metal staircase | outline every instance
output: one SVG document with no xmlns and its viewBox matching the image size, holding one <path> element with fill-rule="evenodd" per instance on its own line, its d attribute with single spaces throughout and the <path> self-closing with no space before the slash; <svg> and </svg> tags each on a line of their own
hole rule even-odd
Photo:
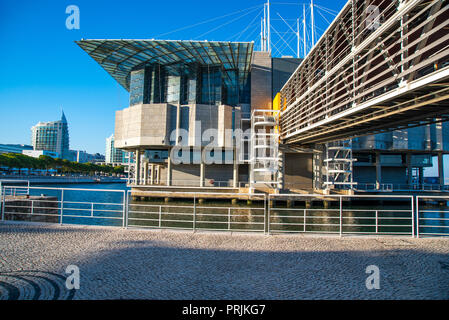
<svg viewBox="0 0 449 320">
<path fill-rule="evenodd" d="M 352 190 L 357 183 L 353 182 L 353 162 L 355 161 L 352 156 L 352 140 L 348 140 L 346 141 L 340 141 L 328 143 L 326 144 L 325 157 L 324 161 L 326 168 L 326 175 L 324 184 L 327 190 L 334 189 L 339 189 Z"/>
<path fill-rule="evenodd" d="M 250 191 L 252 191 L 257 187 L 263 187 L 267 188 L 278 189 L 279 185 L 278 177 L 279 165 L 279 133 L 278 129 L 279 121 L 279 111 L 273 110 L 254 110 L 251 115 L 251 134 L 249 164 L 250 162 Z"/>
</svg>

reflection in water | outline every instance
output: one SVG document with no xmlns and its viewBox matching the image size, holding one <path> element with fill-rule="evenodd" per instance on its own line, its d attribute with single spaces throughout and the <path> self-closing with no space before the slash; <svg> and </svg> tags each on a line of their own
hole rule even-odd
<svg viewBox="0 0 449 320">
<path fill-rule="evenodd" d="M 427 202 L 420 201 L 419 206 L 419 221 L 420 233 L 424 235 L 449 235 L 449 212 L 448 201 L 440 202 L 441 203 L 428 201 Z"/>
<path fill-rule="evenodd" d="M 226 201 L 208 201 L 194 206 L 193 201 L 183 200 L 173 200 L 168 203 L 163 202 L 158 199 L 154 199 L 147 201 L 131 201 L 129 208 L 129 226 L 152 227 L 181 228 L 192 229 L 194 219 L 196 229 L 214 230 L 223 230 L 264 231 L 264 212 L 263 205 L 259 205 L 255 204 L 250 206 L 241 204 L 231 205 L 230 200 Z"/>
<path fill-rule="evenodd" d="M 380 205 L 375 203 L 357 204 L 346 203 L 343 207 L 342 216 L 342 229 L 343 233 L 380 233 L 411 234 L 412 230 L 412 224 L 411 205 L 397 204 Z M 271 210 L 271 216 L 270 220 L 273 224 L 272 231 L 304 232 L 304 218 L 299 217 L 306 215 L 305 221 L 306 223 L 305 232 L 319 232 L 340 233 L 340 210 L 338 204 L 325 208 L 319 203 L 306 208 L 304 204 L 290 208 L 282 207 L 282 203 Z"/>
<path fill-rule="evenodd" d="M 53 216 L 38 215 L 39 211 L 35 212 L 35 216 L 27 215 L 20 215 L 21 219 L 27 221 L 56 222 L 60 222 L 61 204 L 61 200 L 64 199 L 63 214 L 63 223 L 67 224 L 90 225 L 119 226 L 123 226 L 123 199 L 124 193 L 119 190 L 126 190 L 125 184 L 83 184 L 79 185 L 71 184 L 65 185 L 50 185 L 34 186 L 30 190 L 30 196 L 39 196 L 54 197 L 53 203 L 50 203 L 53 209 L 51 213 Z M 31 200 L 26 206 L 31 207 Z M 72 189 L 84 189 L 82 190 L 70 190 Z M 101 191 L 93 191 L 97 189 Z M 63 192 L 61 188 L 65 189 Z M 118 192 L 112 191 L 117 190 Z"/>
</svg>

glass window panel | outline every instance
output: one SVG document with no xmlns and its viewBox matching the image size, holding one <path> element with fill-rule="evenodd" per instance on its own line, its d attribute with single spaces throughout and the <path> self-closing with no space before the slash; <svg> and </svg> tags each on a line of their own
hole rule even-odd
<svg viewBox="0 0 449 320">
<path fill-rule="evenodd" d="M 143 103 L 144 83 L 144 73 L 145 75 L 144 69 L 140 70 L 134 71 L 131 72 L 130 91 L 130 106 Z"/>
</svg>

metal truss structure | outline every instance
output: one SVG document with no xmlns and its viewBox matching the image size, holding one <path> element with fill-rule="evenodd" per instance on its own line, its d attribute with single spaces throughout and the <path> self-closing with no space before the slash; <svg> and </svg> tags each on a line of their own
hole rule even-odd
<svg viewBox="0 0 449 320">
<path fill-rule="evenodd" d="M 324 160 L 326 167 L 326 175 L 324 184 L 327 190 L 334 188 L 341 189 L 353 189 L 353 185 L 357 184 L 353 182 L 353 169 L 352 144 L 350 139 L 345 141 L 331 142 L 326 144 L 326 156 Z"/>
<path fill-rule="evenodd" d="M 285 85 L 281 91 L 281 139 L 283 143 L 305 145 L 341 140 L 366 134 L 373 134 L 436 122 L 449 120 L 449 0 L 350 0 Z"/>
<path fill-rule="evenodd" d="M 279 153 L 279 140 L 278 125 L 279 111 L 275 110 L 253 110 L 251 118 L 250 161 L 250 188 L 252 189 L 259 186 L 278 189 Z"/>
</svg>

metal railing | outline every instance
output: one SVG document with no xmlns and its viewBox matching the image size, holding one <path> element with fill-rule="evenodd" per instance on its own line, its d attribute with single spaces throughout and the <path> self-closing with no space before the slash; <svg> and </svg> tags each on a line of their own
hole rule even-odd
<svg viewBox="0 0 449 320">
<path fill-rule="evenodd" d="M 200 183 L 199 179 L 193 180 L 171 180 L 170 187 L 200 187 L 201 183 Z M 218 181 L 210 179 L 206 179 L 204 182 L 204 186 L 206 187 L 233 188 L 233 184 L 232 180 L 228 181 Z M 167 187 L 167 181 L 165 180 L 158 183 L 150 184 L 149 181 L 146 185 L 150 186 L 154 186 Z M 137 180 L 133 178 L 129 180 L 130 185 L 134 185 L 136 181 Z M 145 184 L 141 184 L 139 185 L 143 185 Z"/>
<path fill-rule="evenodd" d="M 195 231 L 200 230 L 238 232 L 266 232 L 266 196 L 262 194 L 209 193 L 183 193 L 185 197 L 189 197 L 190 200 L 183 200 L 183 204 L 173 204 L 161 203 L 153 204 L 129 201 L 127 205 L 126 227 L 156 228 L 163 229 L 182 229 Z M 221 205 L 213 204 L 208 205 L 201 202 L 220 195 L 232 199 L 248 200 L 256 198 L 263 202 L 263 206 L 253 206 L 249 207 L 235 204 L 231 206 L 225 204 Z M 161 197 L 161 192 L 150 192 L 140 193 L 144 198 Z M 174 194 L 170 192 L 165 192 L 166 197 L 170 197 Z M 128 191 L 128 199 L 131 199 L 131 191 Z"/>
<path fill-rule="evenodd" d="M 416 199 L 417 231 L 417 237 L 424 236 L 449 236 L 449 210 L 447 206 L 449 200 L 449 196 L 417 196 Z"/>
<path fill-rule="evenodd" d="M 259 232 L 264 234 L 303 233 L 310 233 L 346 235 L 396 235 L 416 237 L 425 236 L 449 236 L 449 196 L 351 195 L 293 194 L 262 194 L 182 192 L 183 199 L 176 199 L 180 194 L 161 191 L 147 191 L 134 194 L 130 191 L 120 190 L 28 187 L 29 193 L 24 196 L 18 196 L 18 190 L 24 186 L 2 186 L 1 191 L 1 221 L 10 220 L 44 222 L 66 224 L 114 226 L 126 228 L 181 229 L 196 231 Z M 252 203 L 242 203 L 248 200 Z"/>
<path fill-rule="evenodd" d="M 289 194 L 287 195 L 269 195 L 268 218 L 268 233 L 329 233 L 342 235 L 347 234 L 404 235 L 415 236 L 414 196 L 397 196 L 333 195 Z M 370 200 L 375 202 L 382 201 L 396 202 L 387 207 L 383 206 L 376 208 L 366 203 Z M 323 202 L 323 208 L 312 208 L 311 203 L 318 200 Z M 280 200 L 287 203 L 284 208 L 275 203 Z M 295 206 L 294 201 L 302 203 L 302 207 Z"/>
<path fill-rule="evenodd" d="M 1 217 L 2 221 L 9 220 L 14 220 L 40 222 L 47 222 L 63 224 L 102 225 L 108 225 L 125 226 L 126 206 L 126 192 L 122 190 L 88 189 L 70 188 L 28 187 L 28 194 L 24 197 L 17 197 L 17 190 L 23 187 L 11 186 L 3 186 L 2 190 L 1 207 Z M 102 199 L 113 198 L 117 201 L 100 201 Z M 98 197 L 98 193 L 108 194 L 108 197 Z M 93 199 L 91 200 L 78 200 L 81 194 L 81 198 Z M 106 222 L 97 221 L 102 220 Z"/>
<path fill-rule="evenodd" d="M 371 191 L 382 192 L 405 191 L 449 191 L 449 185 L 431 184 L 400 184 L 384 183 L 377 185 L 374 183 L 359 183 L 353 187 L 358 191 Z"/>
<path fill-rule="evenodd" d="M 11 193 L 6 195 L 10 195 L 16 196 L 21 195 L 28 195 L 29 193 L 30 181 L 28 180 L 1 179 L 0 182 L 0 199 L 1 199 L 4 193 L 3 188 L 3 186 L 11 185 L 12 184 L 16 186 L 16 187 L 4 192 L 9 192 Z M 17 184 L 24 184 L 24 186 L 18 187 Z"/>
<path fill-rule="evenodd" d="M 375 183 L 356 183 L 358 184 L 354 185 L 354 189 L 358 191 L 378 191 L 389 192 L 393 191 L 393 184 L 384 184 L 386 183 L 378 184 L 378 185 Z"/>
</svg>

